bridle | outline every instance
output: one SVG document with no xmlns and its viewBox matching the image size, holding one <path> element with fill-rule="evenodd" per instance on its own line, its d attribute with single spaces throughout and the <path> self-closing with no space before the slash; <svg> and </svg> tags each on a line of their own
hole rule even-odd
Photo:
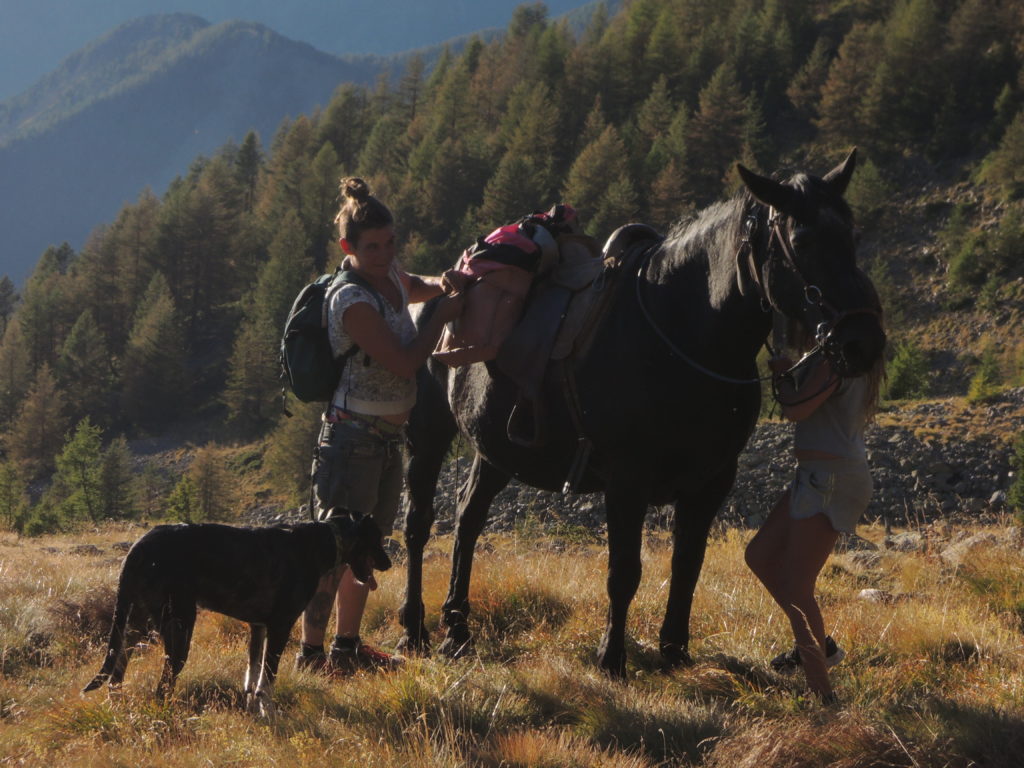
<svg viewBox="0 0 1024 768">
<path fill-rule="evenodd" d="M 806 304 L 815 308 L 820 319 L 815 328 L 815 346 L 808 354 L 807 358 L 819 352 L 825 355 L 834 371 L 841 376 L 850 369 L 841 343 L 833 336 L 841 323 L 851 317 L 859 315 L 866 315 L 881 319 L 879 310 L 868 306 L 839 310 L 826 298 L 819 286 L 808 281 L 797 263 L 792 245 L 783 231 L 782 224 L 786 216 L 774 208 L 769 208 L 766 256 L 760 270 L 757 269 L 753 242 L 758 226 L 757 215 L 752 211 L 746 218 L 740 246 L 741 254 L 745 248 L 747 254 L 746 263 L 750 277 L 760 295 L 763 309 L 784 315 L 774 297 L 773 285 L 779 263 L 785 266 L 796 278 L 800 284 Z M 774 350 L 766 343 L 770 353 L 774 354 Z"/>
<path fill-rule="evenodd" d="M 817 353 L 824 354 L 836 374 L 842 376 L 849 368 L 841 345 L 833 336 L 840 323 L 852 316 L 864 314 L 880 318 L 879 311 L 869 306 L 840 311 L 825 298 L 824 292 L 816 285 L 808 281 L 798 266 L 790 243 L 782 230 L 783 214 L 774 208 L 769 208 L 766 255 L 759 270 L 757 263 L 755 241 L 759 235 L 760 223 L 756 210 L 765 206 L 756 202 L 744 219 L 743 230 L 737 256 L 738 269 L 745 268 L 760 297 L 762 310 L 767 313 L 773 311 L 780 317 L 785 316 L 774 299 L 772 287 L 778 266 L 783 265 L 793 273 L 802 286 L 804 297 L 807 304 L 816 308 L 821 319 L 816 328 L 815 345 L 788 373 L 792 373 L 813 360 Z M 653 254 L 658 248 L 656 244 L 648 247 L 641 258 L 635 281 L 637 302 L 647 322 L 672 352 L 696 370 L 715 380 L 732 384 L 756 384 L 774 379 L 772 375 L 752 378 L 736 378 L 717 373 L 704 366 L 682 351 L 657 324 L 644 305 L 640 289 L 644 273 Z M 766 339 L 764 345 L 774 357 L 776 352 Z"/>
</svg>

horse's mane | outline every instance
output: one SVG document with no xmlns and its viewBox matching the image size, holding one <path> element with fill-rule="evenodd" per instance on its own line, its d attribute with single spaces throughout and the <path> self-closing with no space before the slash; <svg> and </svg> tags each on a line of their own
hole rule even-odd
<svg viewBox="0 0 1024 768">
<path fill-rule="evenodd" d="M 693 216 L 681 219 L 671 227 L 662 248 L 664 256 L 662 267 L 666 271 L 682 267 L 695 262 L 701 263 L 708 274 L 709 293 L 714 304 L 727 295 L 735 281 L 735 256 L 740 240 L 744 212 L 752 198 L 744 189 L 728 200 L 717 202 L 703 209 Z"/>
</svg>

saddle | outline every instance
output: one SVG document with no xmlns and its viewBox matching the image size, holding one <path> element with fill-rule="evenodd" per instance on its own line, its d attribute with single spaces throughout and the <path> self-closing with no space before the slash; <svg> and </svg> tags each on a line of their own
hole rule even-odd
<svg viewBox="0 0 1024 768">
<path fill-rule="evenodd" d="M 616 229 L 599 252 L 595 239 L 581 235 L 564 235 L 558 238 L 561 259 L 550 275 L 535 284 L 528 297 L 521 319 L 499 348 L 495 364 L 518 387 L 518 396 L 507 425 L 508 440 L 525 447 L 536 448 L 547 441 L 541 393 L 548 368 L 556 368 L 580 442 L 568 484 L 573 491 L 589 455 L 589 443 L 584 434 L 576 390 L 573 363 L 587 351 L 610 306 L 611 288 L 640 242 L 646 246 L 663 238 L 658 232 L 645 224 L 629 224 Z"/>
</svg>

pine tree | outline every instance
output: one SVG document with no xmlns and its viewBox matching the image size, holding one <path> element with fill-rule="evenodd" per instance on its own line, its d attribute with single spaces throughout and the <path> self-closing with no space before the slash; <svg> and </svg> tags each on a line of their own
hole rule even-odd
<svg viewBox="0 0 1024 768">
<path fill-rule="evenodd" d="M 61 447 L 66 424 L 64 413 L 65 396 L 60 390 L 49 365 L 43 364 L 39 369 L 27 394 L 21 403 L 9 430 L 4 437 L 4 451 L 18 467 L 20 473 L 30 481 L 40 479 L 54 468 L 54 457 Z"/>
<path fill-rule="evenodd" d="M 29 503 L 26 484 L 21 478 L 14 463 L 4 459 L 0 459 L 0 530 L 11 530 L 21 533 L 28 513 Z"/>
<path fill-rule="evenodd" d="M 882 55 L 861 104 L 861 119 L 865 128 L 881 146 L 896 149 L 908 143 L 920 141 L 930 132 L 941 102 L 942 87 L 942 63 L 938 56 L 940 50 L 934 42 L 942 37 L 942 30 L 933 0 L 906 0 L 896 5 L 884 28 Z"/>
<path fill-rule="evenodd" d="M 814 47 L 807 59 L 789 82 L 786 92 L 787 97 L 800 116 L 810 122 L 818 118 L 818 107 L 824 85 L 828 78 L 831 61 L 830 49 L 833 43 L 822 36 L 816 40 Z"/>
<path fill-rule="evenodd" d="M 180 479 L 167 499 L 164 509 L 165 515 L 170 519 L 186 523 L 200 522 L 198 494 L 193 480 L 190 474 L 186 473 Z"/>
<path fill-rule="evenodd" d="M 0 280 L 0 338 L 5 333 L 7 328 L 9 319 L 13 313 L 18 302 L 19 298 L 14 285 L 10 278 L 6 274 Z"/>
<path fill-rule="evenodd" d="M 512 131 L 507 149 L 493 177 L 485 189 L 480 215 L 484 221 L 496 224 L 512 220 L 532 211 L 545 208 L 552 204 L 557 181 L 554 171 L 554 143 L 557 132 L 558 113 L 549 91 L 544 85 L 519 88 L 511 101 L 517 105 L 513 112 L 519 117 Z"/>
<path fill-rule="evenodd" d="M 245 320 L 235 340 L 228 371 L 228 379 L 222 398 L 228 409 L 229 422 L 240 426 L 243 432 L 254 434 L 281 410 L 277 404 L 281 387 L 279 378 L 278 347 L 281 332 L 279 326 L 270 323 L 268 313 L 256 312 Z"/>
<path fill-rule="evenodd" d="M 232 505 L 232 491 L 222 452 L 213 445 L 208 445 L 197 450 L 188 472 L 195 490 L 195 521 L 225 520 L 229 517 Z"/>
<path fill-rule="evenodd" d="M 62 345 L 55 369 L 60 386 L 66 391 L 74 391 L 78 410 L 102 422 L 109 408 L 110 393 L 114 374 L 106 342 L 90 310 L 85 310 L 79 317 Z"/>
<path fill-rule="evenodd" d="M 126 519 L 134 516 L 134 497 L 132 463 L 132 455 L 126 440 L 122 435 L 112 441 L 102 453 L 99 477 L 99 493 L 104 516 L 113 519 Z"/>
<path fill-rule="evenodd" d="M 310 277 L 304 257 L 304 232 L 297 215 L 292 211 L 284 220 L 269 249 L 269 259 L 260 271 L 257 282 L 244 309 L 244 316 L 234 342 L 227 373 L 227 382 L 222 398 L 228 409 L 230 422 L 241 427 L 244 433 L 253 433 L 262 428 L 282 410 L 277 404 L 281 386 L 279 377 L 280 369 L 278 359 L 281 333 L 295 297 Z"/>
<path fill-rule="evenodd" d="M 837 56 L 830 66 L 828 76 L 821 90 L 818 125 L 828 140 L 837 143 L 855 142 L 865 134 L 866 128 L 861 118 L 861 100 L 868 90 L 875 75 L 875 69 L 882 55 L 882 25 L 878 23 L 871 25 L 855 25 L 842 41 Z"/>
<path fill-rule="evenodd" d="M 22 400 L 28 391 L 32 380 L 32 375 L 28 351 L 23 339 L 20 322 L 12 322 L 8 326 L 0 342 L 0 430 L 5 429 L 12 421 Z"/>
<path fill-rule="evenodd" d="M 339 174 L 338 159 L 332 145 L 328 142 L 323 144 L 311 163 L 309 172 L 302 186 L 302 206 L 300 213 L 308 239 L 307 257 L 308 269 L 318 273 L 324 271 L 329 255 L 328 246 L 333 242 L 335 229 L 334 218 L 337 210 Z"/>
<path fill-rule="evenodd" d="M 1007 128 L 997 148 L 985 158 L 978 173 L 979 179 L 994 186 L 1007 199 L 1015 199 L 1024 194 L 1024 110 L 1020 110 Z"/>
<path fill-rule="evenodd" d="M 81 522 L 99 522 L 104 516 L 101 489 L 102 453 L 101 431 L 87 416 L 78 423 L 73 433 L 68 434 L 62 450 L 56 458 L 56 469 L 51 486 L 43 500 L 43 504 L 58 510 L 60 518 L 67 528 Z"/>
<path fill-rule="evenodd" d="M 164 277 L 159 272 L 154 275 L 142 301 L 126 346 L 122 377 L 122 409 L 132 423 L 150 429 L 160 427 L 174 419 L 180 408 L 188 402 L 184 397 L 186 346 L 171 292 Z"/>
<path fill-rule="evenodd" d="M 337 156 L 339 166 L 349 172 L 355 169 L 358 157 L 372 126 L 372 117 L 370 113 L 368 96 L 365 88 L 346 82 L 337 88 L 322 115 L 318 125 L 317 142 L 321 145 L 325 142 L 330 142 Z"/>
<path fill-rule="evenodd" d="M 321 405 L 314 403 L 303 403 L 295 406 L 293 418 L 282 420 L 267 440 L 268 448 L 265 461 L 273 488 L 295 505 L 308 503 L 311 483 L 310 470 L 314 445 L 316 441 L 323 409 Z"/>
<path fill-rule="evenodd" d="M 736 77 L 729 66 L 722 65 L 701 92 L 699 98 L 699 108 L 690 122 L 690 131 L 688 142 L 695 156 L 700 158 L 700 168 L 695 170 L 695 184 L 704 202 L 716 197 L 721 193 L 723 181 L 732 170 L 737 160 L 741 157 L 751 133 L 750 128 L 751 112 L 750 103 L 740 90 Z"/>
<path fill-rule="evenodd" d="M 76 262 L 76 277 L 71 304 L 81 311 L 89 310 L 106 340 L 112 354 L 120 355 L 128 336 L 132 318 L 152 274 L 161 202 L 146 188 L 134 204 L 125 205 L 110 226 L 88 240 Z"/>
<path fill-rule="evenodd" d="M 254 206 L 258 180 L 263 166 L 263 154 L 258 135 L 253 131 L 248 131 L 239 149 L 234 163 L 237 182 L 243 191 L 243 211 L 251 212 Z"/>
<path fill-rule="evenodd" d="M 68 279 L 65 273 L 69 264 L 74 258 L 74 252 L 66 243 L 59 247 L 50 247 L 43 254 L 27 284 L 23 298 L 17 314 L 17 319 L 21 326 L 23 341 L 27 348 L 32 371 L 36 371 L 43 364 L 53 365 L 64 334 L 74 318 L 70 317 L 72 309 L 67 297 Z"/>
<path fill-rule="evenodd" d="M 609 126 L 600 137 L 581 152 L 574 163 L 567 177 L 562 199 L 574 205 L 587 232 L 602 240 L 616 227 L 632 219 L 637 210 L 637 198 L 635 188 L 630 178 L 625 146 L 618 132 L 613 126 Z"/>
</svg>

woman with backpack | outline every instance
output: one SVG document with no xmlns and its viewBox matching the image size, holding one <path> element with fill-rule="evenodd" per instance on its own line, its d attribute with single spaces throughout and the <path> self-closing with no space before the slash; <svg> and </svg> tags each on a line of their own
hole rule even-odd
<svg viewBox="0 0 1024 768">
<path fill-rule="evenodd" d="M 314 486 L 319 517 L 348 512 L 371 516 L 386 536 L 392 531 L 402 489 L 404 428 L 416 399 L 416 373 L 431 354 L 446 323 L 456 318 L 462 310 L 464 277 L 450 271 L 439 277 L 422 277 L 406 273 L 397 262 L 393 215 L 360 178 L 346 178 L 341 181 L 342 205 L 335 219 L 345 257 L 342 267 L 355 275 L 330 293 L 327 302 L 329 338 L 334 356 L 347 358 L 339 383 L 325 415 L 318 439 L 314 472 Z M 360 667 L 386 669 L 395 667 L 400 660 L 360 642 L 360 626 L 369 591 L 377 586 L 356 581 L 350 569 L 344 566 L 323 577 L 302 618 L 302 648 L 296 661 L 299 668 L 330 672 L 348 672 Z M 429 300 L 444 293 L 423 329 L 416 330 L 407 304 Z M 329 654 L 324 651 L 324 639 L 332 607 L 337 608 L 336 632 Z"/>
</svg>

